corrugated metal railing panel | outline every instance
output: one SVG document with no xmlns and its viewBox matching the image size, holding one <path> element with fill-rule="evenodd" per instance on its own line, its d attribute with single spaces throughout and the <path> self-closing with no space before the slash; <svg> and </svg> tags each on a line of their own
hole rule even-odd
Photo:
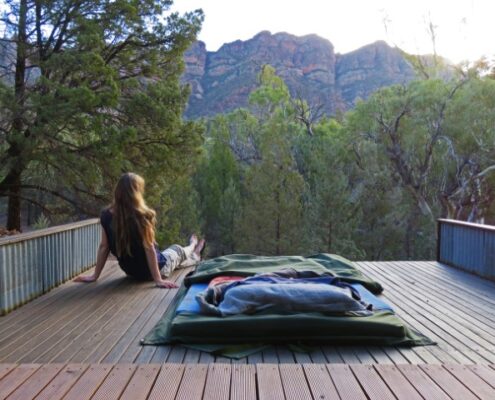
<svg viewBox="0 0 495 400">
<path fill-rule="evenodd" d="M 13 236 L 0 240 L 0 316 L 57 286 L 94 265 L 96 261 L 97 248 L 100 241 L 101 230 L 98 218 L 90 220 Z"/>
<path fill-rule="evenodd" d="M 495 227 L 487 225 L 475 224 L 451 220 L 438 220 L 438 261 L 473 273 L 495 281 Z"/>
</svg>

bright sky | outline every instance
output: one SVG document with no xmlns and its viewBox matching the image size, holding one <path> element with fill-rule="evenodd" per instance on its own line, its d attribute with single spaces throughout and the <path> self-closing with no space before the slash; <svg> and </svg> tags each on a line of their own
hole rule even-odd
<svg viewBox="0 0 495 400">
<path fill-rule="evenodd" d="M 432 39 L 428 32 L 428 26 L 431 21 L 435 27 L 437 53 L 455 62 L 467 60 L 473 61 L 484 55 L 491 59 L 495 58 L 495 0 L 294 0 L 176 0 L 173 9 L 182 12 L 202 8 L 205 14 L 205 20 L 199 39 L 205 42 L 209 51 L 215 51 L 224 43 L 228 43 L 238 39 L 245 40 L 249 39 L 262 30 L 267 30 L 273 33 L 284 31 L 298 36 L 314 33 L 331 41 L 337 53 L 345 53 L 378 40 L 386 40 L 391 46 L 395 45 L 410 53 L 421 54 L 433 53 Z"/>
</svg>

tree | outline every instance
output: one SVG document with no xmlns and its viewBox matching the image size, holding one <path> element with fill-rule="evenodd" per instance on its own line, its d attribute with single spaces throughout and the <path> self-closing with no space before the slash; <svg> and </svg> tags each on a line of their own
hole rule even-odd
<svg viewBox="0 0 495 400">
<path fill-rule="evenodd" d="M 145 175 L 152 189 L 160 190 L 159 182 L 166 176 L 171 179 L 187 169 L 187 160 L 194 156 L 201 141 L 201 127 L 193 122 L 183 122 L 181 117 L 189 92 L 178 83 L 183 66 L 182 54 L 195 38 L 202 22 L 202 12 L 198 10 L 181 16 L 174 14 L 162 17 L 172 4 L 170 0 L 116 1 L 6 0 L 3 21 L 6 31 L 2 44 L 8 51 L 1 68 L 3 79 L 0 88 L 0 197 L 8 197 L 8 229 L 20 229 L 21 201 L 34 202 L 34 193 L 41 191 L 72 205 L 76 213 L 93 214 L 104 199 L 108 200 L 111 184 L 122 171 L 132 169 Z M 53 179 L 47 181 L 35 179 L 38 170 L 46 170 Z"/>
<path fill-rule="evenodd" d="M 195 177 L 195 186 L 199 194 L 203 221 L 203 228 L 209 243 L 209 254 L 216 256 L 235 252 L 235 233 L 240 211 L 240 168 L 229 146 L 231 135 L 228 129 L 229 116 L 218 116 L 210 121 L 208 131 L 209 137 L 206 143 L 206 150 Z"/>
<path fill-rule="evenodd" d="M 390 231 L 398 230 L 396 237 L 401 237 L 404 244 L 402 257 L 431 257 L 436 218 L 441 217 L 464 219 L 475 222 L 483 222 L 493 208 L 494 198 L 493 187 L 495 167 L 493 162 L 495 151 L 493 140 L 494 132 L 495 87 L 489 78 L 480 78 L 477 74 L 467 73 L 447 80 L 431 79 L 413 82 L 406 86 L 397 86 L 380 90 L 365 102 L 360 103 L 355 109 L 347 114 L 345 124 L 353 143 L 358 169 L 357 180 L 361 180 L 368 206 L 374 197 L 370 185 L 383 188 L 382 198 L 374 201 L 376 205 L 385 202 L 383 207 L 375 208 L 374 214 L 381 210 L 388 210 L 383 216 L 388 218 Z M 371 220 L 372 212 L 364 221 Z"/>
<path fill-rule="evenodd" d="M 261 150 L 262 158 L 261 162 L 250 167 L 247 172 L 243 195 L 243 208 L 238 239 L 238 246 L 239 250 L 270 255 L 295 254 L 304 249 L 303 202 L 303 195 L 305 188 L 304 180 L 297 170 L 289 146 L 289 141 L 279 132 L 268 130 L 265 134 Z"/>
<path fill-rule="evenodd" d="M 294 139 L 302 129 L 294 121 L 288 88 L 282 79 L 276 75 L 273 67 L 265 65 L 259 75 L 260 86 L 250 94 L 250 103 L 253 107 L 259 122 L 256 143 L 259 161 L 246 168 L 243 196 L 242 214 L 237 246 L 242 251 L 276 255 L 296 253 L 304 248 L 305 241 L 303 221 L 303 196 L 306 184 L 297 169 L 292 149 Z"/>
<path fill-rule="evenodd" d="M 298 171 L 303 175 L 307 190 L 304 203 L 304 217 L 308 249 L 305 251 L 344 254 L 348 257 L 362 257 L 363 253 L 356 245 L 354 238 L 356 229 L 361 218 L 359 205 L 353 198 L 349 180 L 350 176 L 349 169 L 352 162 L 348 155 L 347 143 L 341 125 L 334 120 L 327 119 L 314 126 L 312 136 L 304 135 L 299 135 L 296 142 Z"/>
</svg>

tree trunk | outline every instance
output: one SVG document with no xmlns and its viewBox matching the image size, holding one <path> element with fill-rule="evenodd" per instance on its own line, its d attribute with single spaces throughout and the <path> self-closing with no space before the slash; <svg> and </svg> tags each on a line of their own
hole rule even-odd
<svg viewBox="0 0 495 400">
<path fill-rule="evenodd" d="M 332 253 L 332 221 L 329 221 L 327 227 L 328 229 L 327 234 L 328 232 L 327 243 L 327 251 L 328 253 Z"/>
<path fill-rule="evenodd" d="M 8 189 L 8 209 L 7 230 L 14 230 L 21 231 L 21 197 L 20 199 L 21 191 L 20 187 L 21 183 L 21 173 L 14 170 L 9 173 L 4 182 Z"/>
<path fill-rule="evenodd" d="M 12 133 L 9 135 L 19 136 L 23 135 L 24 122 L 23 121 L 23 116 L 26 88 L 25 84 L 27 49 L 27 40 L 26 31 L 28 7 L 27 0 L 21 0 L 19 10 L 19 19 L 17 37 L 15 76 L 14 89 L 16 105 L 17 110 L 14 116 L 12 126 Z M 21 157 L 23 149 L 19 149 L 15 140 L 11 140 L 7 139 L 10 145 L 8 152 L 10 157 L 10 161 L 12 166 L 9 172 L 1 184 L 1 192 L 8 195 L 8 211 L 7 230 L 21 230 L 21 176 L 23 169 Z"/>
</svg>

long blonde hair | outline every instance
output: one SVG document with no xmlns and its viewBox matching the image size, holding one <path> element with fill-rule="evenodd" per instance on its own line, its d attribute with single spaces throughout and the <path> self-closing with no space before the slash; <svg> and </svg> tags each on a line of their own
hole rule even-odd
<svg viewBox="0 0 495 400">
<path fill-rule="evenodd" d="M 120 178 L 115 188 L 113 201 L 112 205 L 113 215 L 112 221 L 115 235 L 117 256 L 121 256 L 125 254 L 131 255 L 131 244 L 132 238 L 137 236 L 142 239 L 143 245 L 148 248 L 153 247 L 155 240 L 155 235 L 156 215 L 155 211 L 147 206 L 144 200 L 144 196 L 145 180 L 140 176 L 133 173 L 125 173 Z"/>
</svg>

